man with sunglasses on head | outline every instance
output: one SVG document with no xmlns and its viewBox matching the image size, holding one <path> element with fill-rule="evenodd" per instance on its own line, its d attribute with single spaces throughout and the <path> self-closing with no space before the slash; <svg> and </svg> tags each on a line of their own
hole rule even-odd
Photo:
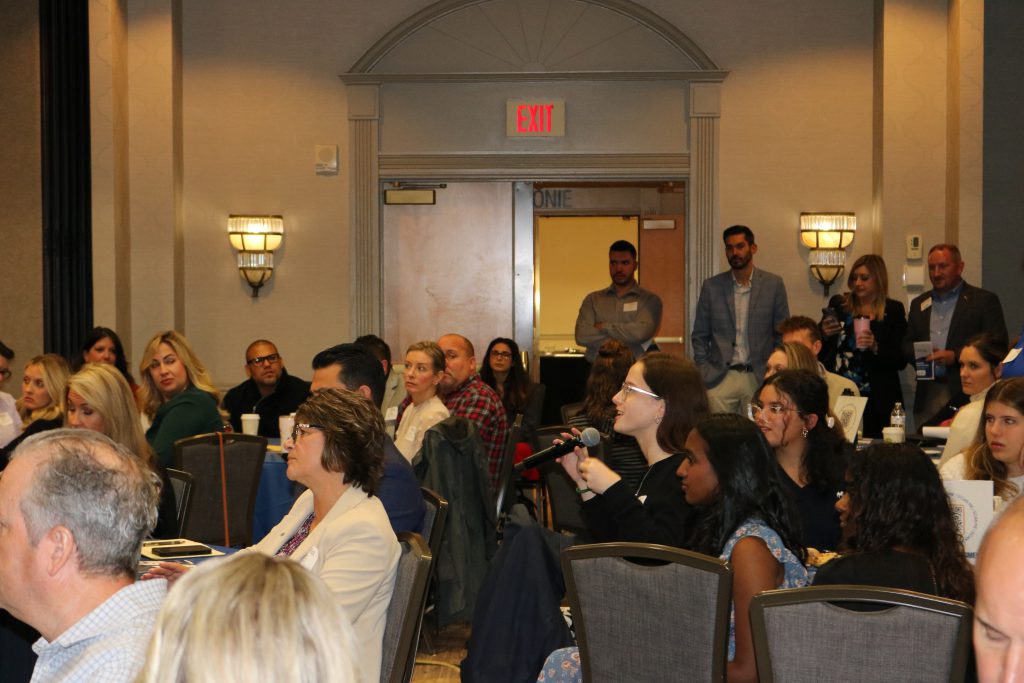
<svg viewBox="0 0 1024 683">
<path fill-rule="evenodd" d="M 237 432 L 242 432 L 241 415 L 249 413 L 260 414 L 258 435 L 269 438 L 280 438 L 278 417 L 293 413 L 310 394 L 310 383 L 288 374 L 285 368 L 283 359 L 272 342 L 262 339 L 253 342 L 248 346 L 245 356 L 246 361 L 245 370 L 249 378 L 228 392 L 223 399 L 224 408 L 228 411 L 233 429 Z"/>
</svg>

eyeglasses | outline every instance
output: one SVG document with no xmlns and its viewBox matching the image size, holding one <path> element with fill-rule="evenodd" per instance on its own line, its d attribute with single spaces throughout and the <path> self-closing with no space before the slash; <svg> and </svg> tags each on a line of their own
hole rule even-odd
<svg viewBox="0 0 1024 683">
<path fill-rule="evenodd" d="M 650 391 L 639 388 L 626 382 L 621 385 L 620 391 L 623 396 L 623 400 L 627 399 L 631 392 L 636 392 L 653 398 L 659 400 L 664 400 L 660 396 Z"/>
<path fill-rule="evenodd" d="M 252 366 L 257 366 L 266 363 L 277 363 L 280 359 L 280 355 L 277 353 L 255 357 L 247 360 L 247 363 Z"/>
<path fill-rule="evenodd" d="M 747 405 L 747 415 L 750 420 L 757 420 L 762 414 L 766 412 L 770 415 L 774 416 L 778 416 L 786 412 L 799 412 L 797 409 L 785 406 L 784 404 L 774 402 L 763 406 L 753 403 Z"/>
<path fill-rule="evenodd" d="M 513 355 L 511 352 L 505 351 L 496 350 L 492 350 L 490 354 L 491 358 L 495 358 L 512 359 Z"/>
<path fill-rule="evenodd" d="M 323 430 L 326 428 L 320 425 L 305 423 L 295 423 L 291 433 L 291 439 L 293 443 L 298 441 L 300 436 L 304 435 L 311 429 Z"/>
</svg>

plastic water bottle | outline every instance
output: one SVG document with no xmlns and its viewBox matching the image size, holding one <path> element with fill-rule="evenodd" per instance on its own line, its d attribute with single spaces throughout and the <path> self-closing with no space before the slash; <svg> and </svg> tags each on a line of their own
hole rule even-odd
<svg viewBox="0 0 1024 683">
<path fill-rule="evenodd" d="M 891 427 L 900 429 L 903 433 L 905 439 L 905 430 L 906 416 L 901 402 L 897 402 L 894 407 L 891 413 L 890 424 Z"/>
</svg>

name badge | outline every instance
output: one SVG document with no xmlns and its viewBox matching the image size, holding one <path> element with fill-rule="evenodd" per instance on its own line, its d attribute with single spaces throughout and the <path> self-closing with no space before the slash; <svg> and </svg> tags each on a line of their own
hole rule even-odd
<svg viewBox="0 0 1024 683">
<path fill-rule="evenodd" d="M 0 412 L 0 426 L 6 427 L 9 426 L 13 426 L 13 419 L 8 413 Z"/>
<path fill-rule="evenodd" d="M 314 547 L 313 546 L 307 554 L 303 556 L 299 562 L 303 567 L 311 571 L 314 569 L 318 558 L 318 548 Z"/>
<path fill-rule="evenodd" d="M 623 304 L 623 312 L 636 312 L 638 309 L 638 301 L 633 301 L 631 302 L 627 302 Z"/>
<path fill-rule="evenodd" d="M 921 302 L 921 310 L 922 312 L 926 310 L 930 307 L 932 303 L 932 299 L 929 297 Z"/>
<path fill-rule="evenodd" d="M 385 421 L 392 423 L 396 421 L 398 412 L 398 406 L 393 406 L 388 408 L 385 414 Z"/>
</svg>

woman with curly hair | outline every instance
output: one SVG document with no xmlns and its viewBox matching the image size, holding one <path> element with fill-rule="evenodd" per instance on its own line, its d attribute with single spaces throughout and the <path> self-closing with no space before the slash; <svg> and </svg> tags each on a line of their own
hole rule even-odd
<svg viewBox="0 0 1024 683">
<path fill-rule="evenodd" d="M 919 447 L 909 444 L 876 444 L 857 455 L 849 471 L 845 490 L 836 504 L 843 530 L 842 556 L 820 567 L 814 580 L 814 584 L 840 584 L 873 585 L 917 591 L 972 603 L 974 596 L 973 573 L 966 559 L 946 493 L 935 466 Z"/>
<path fill-rule="evenodd" d="M 966 480 L 991 480 L 994 485 L 994 494 L 1007 501 L 1024 491 L 1024 409 L 1024 378 L 1013 378 L 998 382 L 990 388 L 986 396 L 982 412 L 982 418 L 971 446 L 964 452 L 950 459 L 940 470 L 943 479 Z"/>
<path fill-rule="evenodd" d="M 140 366 L 141 384 L 138 399 L 142 412 L 152 421 L 145 437 L 158 456 L 162 467 L 172 466 L 175 441 L 186 437 L 224 430 L 224 417 L 218 409 L 221 397 L 212 380 L 185 337 L 174 330 L 157 333 L 147 344 Z"/>
<path fill-rule="evenodd" d="M 827 315 L 821 322 L 824 346 L 818 356 L 826 369 L 855 381 L 862 396 L 869 398 L 864 417 L 864 436 L 880 438 L 882 428 L 888 425 L 892 409 L 902 398 L 899 372 L 907 364 L 901 345 L 908 325 L 903 303 L 888 297 L 888 279 L 886 265 L 881 256 L 867 253 L 856 260 L 850 270 L 848 281 L 849 292 L 832 297 L 828 305 L 835 315 Z M 867 325 L 860 326 L 858 319 L 867 319 Z"/>
<path fill-rule="evenodd" d="M 774 451 L 783 488 L 794 503 L 799 513 L 802 545 L 819 550 L 831 550 L 837 547 L 840 536 L 839 519 L 834 507 L 834 493 L 842 488 L 848 459 L 849 446 L 828 413 L 829 400 L 827 384 L 817 373 L 806 370 L 784 370 L 765 380 L 750 408 L 750 414 Z"/>
</svg>

